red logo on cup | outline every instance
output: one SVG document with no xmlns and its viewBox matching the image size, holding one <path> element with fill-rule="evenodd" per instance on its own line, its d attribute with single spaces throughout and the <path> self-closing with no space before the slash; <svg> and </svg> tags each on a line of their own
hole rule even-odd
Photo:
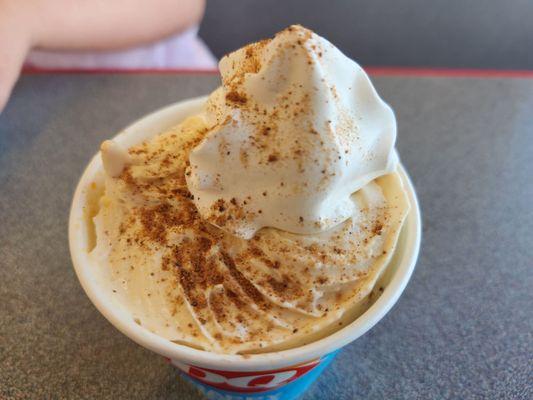
<svg viewBox="0 0 533 400">
<path fill-rule="evenodd" d="M 245 393 L 253 393 L 262 392 L 275 389 L 295 380 L 317 366 L 321 360 L 316 360 L 300 365 L 277 370 L 250 372 L 224 371 L 202 368 L 195 366 L 190 366 L 174 360 L 171 362 L 191 377 L 198 380 L 203 383 L 219 389 Z"/>
</svg>

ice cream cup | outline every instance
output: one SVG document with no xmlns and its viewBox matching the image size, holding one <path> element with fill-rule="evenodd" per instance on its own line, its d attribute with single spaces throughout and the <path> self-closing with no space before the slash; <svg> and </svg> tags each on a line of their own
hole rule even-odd
<svg viewBox="0 0 533 400">
<path fill-rule="evenodd" d="M 419 251 L 421 236 L 421 218 L 415 191 L 404 168 L 400 164 L 399 171 L 412 206 L 403 227 L 394 257 L 379 283 L 383 290 L 367 311 L 345 327 L 317 341 L 287 350 L 260 354 L 236 355 L 218 354 L 175 343 L 156 335 L 135 322 L 125 309 L 119 306 L 98 283 L 88 251 L 91 240 L 91 225 L 87 211 L 94 200 L 94 194 L 91 190 L 102 178 L 102 163 L 98 153 L 88 165 L 79 182 L 73 198 L 69 222 L 69 244 L 74 267 L 80 282 L 86 293 L 98 310 L 120 331 L 139 344 L 165 357 L 182 372 L 184 377 L 195 385 L 210 399 L 294 399 L 301 395 L 313 382 L 333 359 L 340 349 L 368 331 L 392 308 L 405 288 L 413 272 Z M 141 142 L 177 124 L 186 117 L 198 113 L 207 98 L 201 97 L 168 106 L 142 118 L 125 129 L 114 138 L 119 144 L 128 147 Z"/>
</svg>

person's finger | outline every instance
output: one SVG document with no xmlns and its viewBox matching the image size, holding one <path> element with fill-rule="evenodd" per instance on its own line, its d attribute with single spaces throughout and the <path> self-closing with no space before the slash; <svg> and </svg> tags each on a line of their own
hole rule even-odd
<svg viewBox="0 0 533 400">
<path fill-rule="evenodd" d="M 6 66 L 2 66 L 0 70 L 0 114 L 4 108 L 7 103 L 13 87 L 16 81 L 18 74 L 13 71 L 13 68 Z"/>
<path fill-rule="evenodd" d="M 27 50 L 26 46 L 20 43 L 17 44 L 13 42 L 9 43 L 3 43 L 7 41 L 0 38 L 0 112 L 2 111 L 6 104 L 13 88 L 17 80 L 25 58 Z"/>
<path fill-rule="evenodd" d="M 21 68 L 31 43 L 31 32 L 30 28 L 32 25 L 28 23 L 26 16 L 30 2 L 22 2 L 11 0 L 0 0 L 0 112 L 4 107 L 20 73 Z"/>
</svg>

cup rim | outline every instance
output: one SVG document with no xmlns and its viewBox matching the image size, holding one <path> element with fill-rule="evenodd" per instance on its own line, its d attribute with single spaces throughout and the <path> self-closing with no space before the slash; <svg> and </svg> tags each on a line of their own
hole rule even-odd
<svg viewBox="0 0 533 400">
<path fill-rule="evenodd" d="M 369 330 L 387 314 L 397 301 L 407 284 L 413 272 L 419 254 L 421 238 L 421 217 L 416 193 L 409 176 L 401 163 L 398 169 L 411 205 L 411 208 L 404 223 L 405 235 L 403 252 L 394 275 L 378 299 L 360 316 L 339 330 L 319 340 L 297 347 L 285 350 L 267 353 L 240 355 L 215 353 L 172 342 L 151 332 L 134 322 L 133 318 L 109 304 L 91 273 L 91 262 L 86 249 L 87 236 L 84 221 L 85 189 L 93 182 L 97 173 L 103 169 L 98 152 L 88 164 L 77 185 L 72 201 L 69 218 L 69 246 L 74 269 L 85 292 L 94 305 L 114 327 L 140 345 L 168 358 L 198 366 L 231 371 L 254 371 L 288 367 L 315 359 L 339 349 L 360 337 Z M 153 112 L 132 123 L 114 138 L 120 141 L 122 137 L 134 135 L 141 141 L 154 135 L 143 133 L 149 128 L 161 124 L 177 115 L 183 116 L 165 128 L 173 126 L 185 117 L 199 112 L 206 100 L 206 95 L 188 100 L 177 102 Z"/>
</svg>

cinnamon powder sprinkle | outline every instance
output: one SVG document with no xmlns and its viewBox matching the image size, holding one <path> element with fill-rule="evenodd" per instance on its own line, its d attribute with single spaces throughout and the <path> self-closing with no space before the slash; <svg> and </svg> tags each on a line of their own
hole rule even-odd
<svg viewBox="0 0 533 400">
<path fill-rule="evenodd" d="M 268 162 L 274 162 L 278 161 L 278 156 L 275 154 L 270 154 L 268 157 Z"/>
<path fill-rule="evenodd" d="M 230 91 L 230 92 L 226 94 L 226 100 L 231 101 L 231 102 L 243 105 L 246 104 L 247 100 L 246 96 L 236 91 Z"/>
<path fill-rule="evenodd" d="M 344 241 L 348 234 L 323 245 L 292 241 L 284 247 L 279 243 L 270 244 L 260 230 L 252 240 L 235 243 L 221 228 L 229 231 L 236 221 L 251 221 L 264 211 L 259 209 L 249 210 L 254 202 L 245 192 L 230 199 L 218 198 L 209 210 L 210 216 L 205 220 L 200 217 L 186 184 L 188 162 L 179 163 L 170 155 L 158 150 L 153 152 L 144 144 L 128 151 L 145 165 L 156 166 L 147 180 L 137 177 L 128 166 L 119 178 L 132 195 L 144 197 L 138 208 L 130 210 L 132 217 L 119 226 L 121 241 L 129 246 L 151 246 L 162 251 L 161 269 L 171 275 L 170 283 L 181 288 L 183 295 L 175 300 L 175 304 L 186 301 L 194 311 L 199 322 L 208 330 L 214 319 L 218 322 L 246 324 L 251 306 L 263 311 L 271 310 L 278 306 L 268 298 L 273 295 L 282 302 L 313 303 L 311 291 L 307 283 L 326 285 L 332 283 L 326 275 L 317 275 L 313 265 L 320 263 L 328 266 L 344 268 L 360 256 L 359 250 L 349 251 L 334 245 Z M 257 105 L 242 93 L 242 85 L 245 73 L 260 71 L 259 52 L 268 40 L 246 47 L 245 60 L 225 84 L 229 88 L 224 99 L 245 111 L 265 115 L 264 121 L 255 125 L 256 131 L 250 146 L 263 150 L 269 164 L 291 158 L 305 161 L 310 157 L 302 143 L 296 140 L 287 150 L 276 147 L 276 139 L 280 136 L 278 121 L 310 111 L 309 97 L 297 98 L 289 91 L 273 110 L 254 109 Z M 371 237 L 381 235 L 388 225 L 386 220 L 373 220 L 361 228 L 364 234 L 357 246 L 365 247 Z M 203 139 L 203 132 L 180 149 L 186 154 Z M 238 154 L 245 166 L 254 159 L 244 149 Z M 313 126 L 304 128 L 310 132 L 307 140 L 317 140 L 318 133 Z M 249 339 L 260 338 L 262 333 L 250 331 Z M 229 313 L 227 305 L 234 305 L 239 315 Z M 298 40 L 300 46 L 311 37 L 310 33 Z M 218 333 L 213 336 L 218 340 L 226 340 Z M 299 329 L 291 327 L 288 332 L 296 333 Z M 301 225 L 305 221 L 301 215 L 298 220 Z M 223 154 L 229 155 L 227 148 L 223 148 Z M 349 277 L 350 271 L 341 272 Z M 280 181 L 279 186 L 285 187 L 285 183 Z M 266 190 L 260 194 L 267 196 Z"/>
</svg>

